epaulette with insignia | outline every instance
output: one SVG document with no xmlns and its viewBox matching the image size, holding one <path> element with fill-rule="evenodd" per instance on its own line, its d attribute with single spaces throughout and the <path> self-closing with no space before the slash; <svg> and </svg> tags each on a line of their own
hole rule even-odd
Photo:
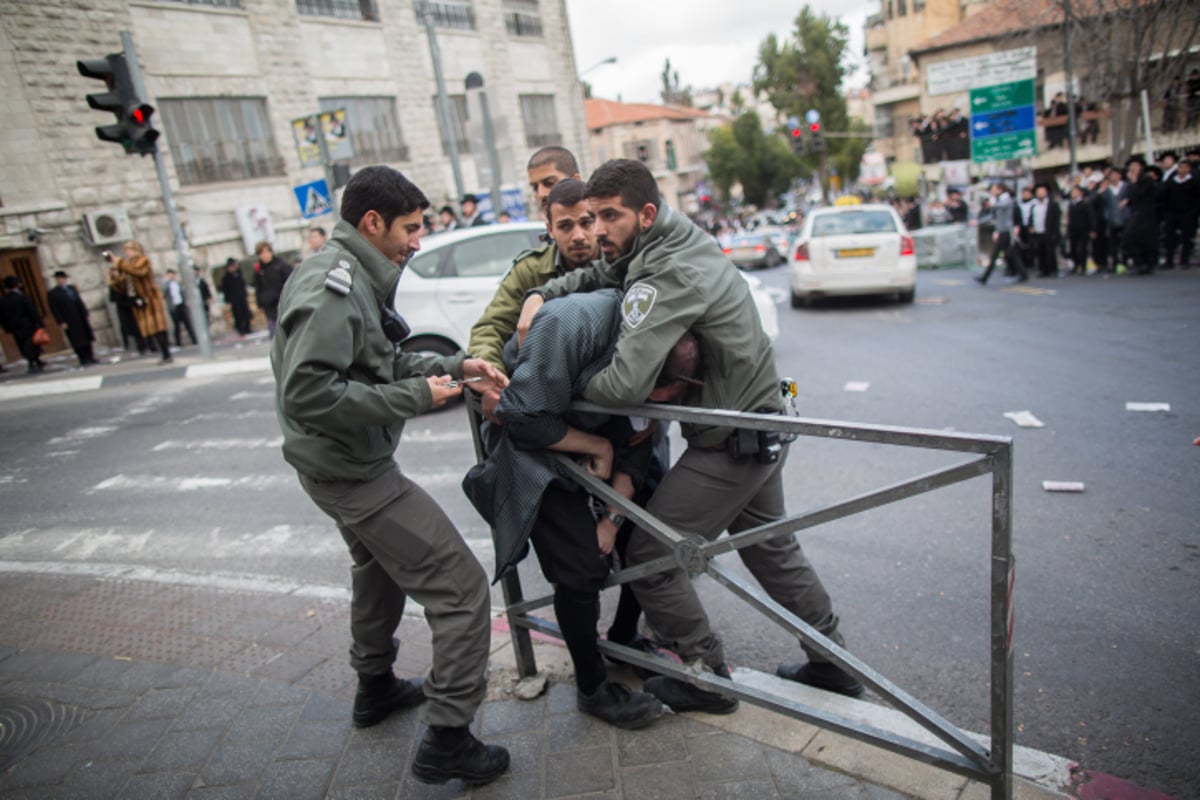
<svg viewBox="0 0 1200 800">
<path fill-rule="evenodd" d="M 524 250 L 514 257 L 512 263 L 513 265 L 526 258 L 532 256 L 543 256 L 553 245 L 553 241 L 541 246 Z"/>
<path fill-rule="evenodd" d="M 343 296 L 347 296 L 351 292 L 352 283 L 351 264 L 342 258 L 326 275 L 324 284 L 326 289 Z"/>
</svg>

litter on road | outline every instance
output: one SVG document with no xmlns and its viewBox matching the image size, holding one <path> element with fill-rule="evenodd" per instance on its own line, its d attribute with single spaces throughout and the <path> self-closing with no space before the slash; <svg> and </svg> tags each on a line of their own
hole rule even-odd
<svg viewBox="0 0 1200 800">
<path fill-rule="evenodd" d="M 1040 428 L 1044 427 L 1044 423 L 1042 422 L 1028 410 L 1023 411 L 1004 412 L 1003 416 L 1012 420 L 1019 426 L 1025 428 Z"/>
<path fill-rule="evenodd" d="M 1170 404 L 1162 402 L 1127 402 L 1125 406 L 1127 411 L 1156 412 L 1170 412 Z"/>
<path fill-rule="evenodd" d="M 1085 491 L 1085 485 L 1083 482 L 1069 481 L 1053 481 L 1047 480 L 1043 482 L 1043 489 L 1048 492 L 1060 492 L 1081 493 Z"/>
<path fill-rule="evenodd" d="M 868 390 L 870 385 L 870 382 L 854 381 L 845 383 L 844 391 L 851 392 L 864 392 Z"/>
</svg>

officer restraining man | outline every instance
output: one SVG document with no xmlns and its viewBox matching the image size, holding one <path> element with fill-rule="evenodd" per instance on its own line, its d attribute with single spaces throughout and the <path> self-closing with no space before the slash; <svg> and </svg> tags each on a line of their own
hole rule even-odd
<svg viewBox="0 0 1200 800">
<path fill-rule="evenodd" d="M 589 379 L 581 391 L 584 399 L 601 405 L 624 407 L 640 404 L 651 394 L 669 351 L 687 330 L 699 340 L 705 380 L 702 388 L 688 386 L 675 402 L 702 407 L 752 412 L 783 412 L 783 402 L 771 344 L 764 333 L 746 283 L 713 240 L 686 218 L 662 203 L 654 177 L 640 161 L 624 159 L 607 161 L 588 180 L 586 192 L 605 261 L 570 273 L 527 295 L 518 324 L 518 338 L 527 334 L 533 317 L 546 300 L 574 292 L 621 286 L 625 290 L 619 336 L 612 362 Z M 764 435 L 737 435 L 732 428 L 682 425 L 687 448 L 646 505 L 648 512 L 676 531 L 715 539 L 724 529 L 736 533 L 785 517 L 782 471 L 787 451 Z M 724 652 L 686 572 L 677 567 L 631 583 L 652 628 L 682 658 L 728 678 Z M 793 534 L 737 550 L 740 557 L 770 597 L 835 642 L 842 643 L 831 600 Z M 733 712 L 738 701 L 667 676 L 655 676 L 644 687 L 676 711 Z M 809 663 L 782 665 L 776 673 L 782 677 L 851 696 L 862 694 L 863 684 L 807 647 Z M 672 554 L 670 548 L 639 528 L 629 543 L 628 558 L 634 565 Z"/>
<path fill-rule="evenodd" d="M 397 345 L 407 334 L 407 325 L 391 310 L 402 267 L 418 249 L 427 197 L 397 170 L 374 165 L 356 173 L 345 189 L 340 218 L 325 248 L 302 263 L 284 287 L 271 359 L 277 387 L 276 411 L 284 435 L 283 454 L 312 500 L 336 522 L 353 559 L 350 663 L 360 677 L 352 716 L 359 727 L 377 724 L 394 711 L 426 702 L 422 717 L 429 728 L 414 757 L 412 772 L 421 782 L 444 783 L 456 777 L 473 786 L 488 783 L 506 771 L 510 757 L 504 748 L 480 743 L 468 729 L 485 694 L 490 629 L 488 584 L 484 571 L 445 513 L 426 492 L 401 473 L 393 457 L 406 420 L 441 406 L 462 392 L 461 378 L 480 378 L 486 386 L 502 388 L 508 380 L 484 361 L 457 356 L 440 357 L 403 353 Z M 400 681 L 392 672 L 399 642 L 393 638 L 408 595 L 423 606 L 433 639 L 433 666 L 425 681 Z"/>
</svg>

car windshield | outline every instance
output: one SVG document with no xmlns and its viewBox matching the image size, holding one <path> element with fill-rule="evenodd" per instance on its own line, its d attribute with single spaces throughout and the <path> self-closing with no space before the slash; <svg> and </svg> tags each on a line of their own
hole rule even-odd
<svg viewBox="0 0 1200 800">
<path fill-rule="evenodd" d="M 861 211 L 849 211 L 833 214 L 825 214 L 814 217 L 811 237 L 817 237 L 896 232 L 897 228 L 892 214 L 884 210 L 865 210 Z"/>
</svg>

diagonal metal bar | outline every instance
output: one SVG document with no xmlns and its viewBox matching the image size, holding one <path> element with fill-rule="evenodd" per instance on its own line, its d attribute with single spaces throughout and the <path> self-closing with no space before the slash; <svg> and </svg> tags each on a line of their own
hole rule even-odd
<svg viewBox="0 0 1200 800">
<path fill-rule="evenodd" d="M 921 726 L 985 769 L 991 766 L 991 758 L 986 750 L 963 734 L 957 727 L 831 640 L 768 596 L 715 562 L 709 561 L 707 571 L 709 575 L 764 615 L 800 638 L 832 662 L 856 675 L 897 707 L 903 710 Z"/>
<path fill-rule="evenodd" d="M 990 457 L 985 456 L 959 465 L 930 472 L 909 480 L 904 481 L 802 514 L 767 524 L 714 541 L 704 547 L 706 554 L 717 555 L 751 546 L 783 534 L 813 527 L 915 496 L 989 473 L 992 468 Z"/>
</svg>

